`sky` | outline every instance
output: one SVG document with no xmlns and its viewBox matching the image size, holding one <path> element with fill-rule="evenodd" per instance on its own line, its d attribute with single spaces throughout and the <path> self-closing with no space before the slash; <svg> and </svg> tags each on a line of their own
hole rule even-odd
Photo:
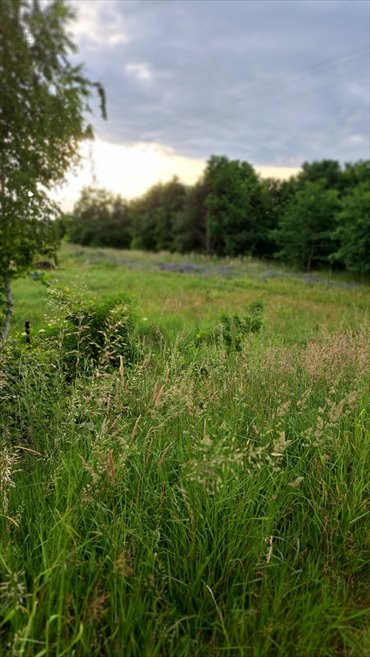
<svg viewBox="0 0 370 657">
<path fill-rule="evenodd" d="M 210 155 L 222 155 L 250 162 L 263 176 L 286 177 L 296 172 L 303 162 L 329 158 L 345 162 L 369 158 L 369 50 L 370 0 L 70 0 L 78 15 L 68 29 L 78 48 L 77 61 L 83 62 L 87 76 L 102 83 L 106 91 L 108 120 L 99 117 L 97 100 L 92 103 L 94 114 L 89 118 L 95 130 L 95 141 L 82 147 L 82 164 L 79 172 L 71 173 L 57 197 L 66 210 L 76 201 L 83 184 L 102 186 L 127 198 L 138 196 L 159 180 L 166 181 L 176 174 L 189 185 L 199 178 Z"/>
</svg>

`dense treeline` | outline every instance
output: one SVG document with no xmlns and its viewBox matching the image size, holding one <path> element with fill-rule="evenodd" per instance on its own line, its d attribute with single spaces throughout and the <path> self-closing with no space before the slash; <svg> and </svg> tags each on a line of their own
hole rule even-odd
<svg viewBox="0 0 370 657">
<path fill-rule="evenodd" d="M 128 202 L 103 190 L 86 188 L 75 206 L 73 214 L 63 219 L 62 228 L 72 242 L 86 245 L 141 249 L 155 251 L 197 252 L 222 256 L 250 255 L 261 258 L 276 258 L 306 271 L 331 266 L 359 273 L 370 273 L 370 161 L 360 161 L 341 166 L 335 159 L 304 163 L 300 172 L 288 180 L 262 179 L 249 163 L 212 155 L 208 161 L 203 177 L 193 186 L 185 186 L 176 176 L 172 181 L 155 185 L 140 198 Z"/>
</svg>

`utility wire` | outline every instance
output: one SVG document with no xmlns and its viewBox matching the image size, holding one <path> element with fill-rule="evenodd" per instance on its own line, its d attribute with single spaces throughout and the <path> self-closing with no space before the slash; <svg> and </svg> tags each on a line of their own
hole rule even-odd
<svg viewBox="0 0 370 657">
<path fill-rule="evenodd" d="M 258 106 L 251 109 L 240 108 L 239 112 L 230 114 L 226 116 L 206 118 L 207 126 L 216 123 L 218 127 L 228 121 L 232 121 L 231 124 L 224 126 L 223 135 L 226 136 L 230 129 L 233 129 L 235 137 L 240 141 L 248 138 L 248 132 L 256 132 L 252 125 L 248 131 L 248 125 L 246 125 L 245 137 L 241 137 L 242 128 L 235 129 L 235 117 L 245 113 L 246 119 L 246 123 L 250 119 L 252 115 L 262 116 Z M 289 94 L 281 88 L 281 93 L 284 94 L 283 101 L 290 101 L 296 97 L 303 98 L 310 94 L 311 96 L 322 89 L 327 88 L 327 84 L 321 84 L 312 88 L 302 91 L 293 90 Z M 205 121 L 198 122 L 194 125 L 187 124 L 181 128 L 187 132 L 196 129 L 202 125 Z M 338 79 L 330 84 L 330 90 L 342 84 L 342 80 Z M 273 100 L 273 109 L 275 110 L 279 107 L 280 101 Z M 357 82 L 359 79 L 352 78 L 351 80 Z M 288 130 L 291 134 L 292 127 L 291 125 Z M 208 137 L 208 142 L 212 141 L 212 137 Z M 192 141 L 191 136 L 187 144 Z M 147 139 L 148 143 L 153 140 Z M 194 136 L 193 140 L 197 139 Z M 217 150 L 216 145 L 214 150 Z"/>
<path fill-rule="evenodd" d="M 194 122 L 195 124 L 182 125 L 182 129 L 185 131 L 200 127 L 205 123 L 208 125 L 215 124 L 219 125 L 221 123 L 225 121 L 232 120 L 236 117 L 245 114 L 246 119 L 256 113 L 261 114 L 260 108 L 255 106 L 256 107 L 240 108 L 239 111 L 230 113 L 227 115 L 217 117 L 213 116 L 207 117 L 202 117 L 203 120 Z M 283 101 L 311 96 L 322 89 L 328 89 L 328 84 L 321 84 L 302 91 L 292 90 L 291 92 L 281 89 L 281 99 L 275 97 L 273 103 L 273 111 L 276 112 L 282 99 Z M 336 80 L 330 84 L 330 90 L 340 85 L 344 82 L 341 80 Z M 351 81 L 357 81 L 362 80 L 362 78 L 356 79 L 352 77 Z M 166 123 L 166 128 L 168 127 Z"/>
<path fill-rule="evenodd" d="M 183 116 L 187 121 L 195 112 L 198 117 L 201 113 L 203 119 L 204 111 L 217 110 L 242 102 L 246 97 L 249 100 L 264 95 L 266 91 L 270 91 L 275 87 L 280 87 L 282 83 L 287 83 L 302 79 L 303 76 L 307 76 L 322 69 L 357 58 L 369 50 L 368 45 L 348 52 L 342 56 L 323 60 L 304 70 L 291 75 L 280 76 L 258 85 L 251 85 L 249 89 L 244 90 L 242 94 L 238 93 L 231 98 L 223 102 L 215 104 L 210 108 L 209 104 L 191 108 L 174 114 L 168 118 L 163 119 L 167 128 L 177 124 Z M 152 129 L 157 131 L 157 127 L 152 123 L 153 127 L 149 126 L 146 128 L 149 132 Z M 200 124 L 204 123 L 201 120 Z"/>
</svg>

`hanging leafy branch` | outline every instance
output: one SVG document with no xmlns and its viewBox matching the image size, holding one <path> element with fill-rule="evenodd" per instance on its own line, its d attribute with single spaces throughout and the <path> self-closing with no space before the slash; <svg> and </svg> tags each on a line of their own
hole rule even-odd
<svg viewBox="0 0 370 657">
<path fill-rule="evenodd" d="M 58 213 L 56 205 L 49 199 L 48 190 L 54 185 L 62 181 L 68 169 L 79 161 L 79 142 L 93 136 L 92 126 L 86 121 L 86 113 L 90 112 L 89 100 L 93 92 L 98 91 L 102 115 L 106 118 L 105 95 L 100 83 L 91 81 L 85 76 L 82 66 L 72 64 L 68 57 L 77 51 L 67 33 L 68 24 L 74 17 L 74 12 L 64 0 L 56 0 L 41 6 L 38 0 L 1 0 L 0 13 L 0 84 L 2 91 L 0 99 L 0 305 L 3 311 L 0 320 L 2 324 L 0 344 L 7 339 L 12 311 L 11 279 L 22 274 L 29 268 L 36 253 L 54 254 L 58 246 L 58 238 L 53 222 Z"/>
</svg>

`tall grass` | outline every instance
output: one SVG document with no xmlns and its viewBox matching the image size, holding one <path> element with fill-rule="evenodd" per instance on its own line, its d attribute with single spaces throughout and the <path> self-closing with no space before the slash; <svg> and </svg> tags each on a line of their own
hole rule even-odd
<svg viewBox="0 0 370 657">
<path fill-rule="evenodd" d="M 218 341 L 196 346 L 187 332 L 172 339 L 142 331 L 136 361 L 129 366 L 122 359 L 112 368 L 104 368 L 100 360 L 86 377 L 82 367 L 78 376 L 68 381 L 56 351 L 31 350 L 22 354 L 2 353 L 0 368 L 1 421 L 0 484 L 0 655 L 26 657 L 237 657 L 362 657 L 370 648 L 366 627 L 368 598 L 366 477 L 368 470 L 369 436 L 367 424 L 367 325 L 352 332 L 318 330 L 312 338 L 289 346 L 271 336 L 268 330 L 246 336 L 239 352 Z"/>
</svg>

